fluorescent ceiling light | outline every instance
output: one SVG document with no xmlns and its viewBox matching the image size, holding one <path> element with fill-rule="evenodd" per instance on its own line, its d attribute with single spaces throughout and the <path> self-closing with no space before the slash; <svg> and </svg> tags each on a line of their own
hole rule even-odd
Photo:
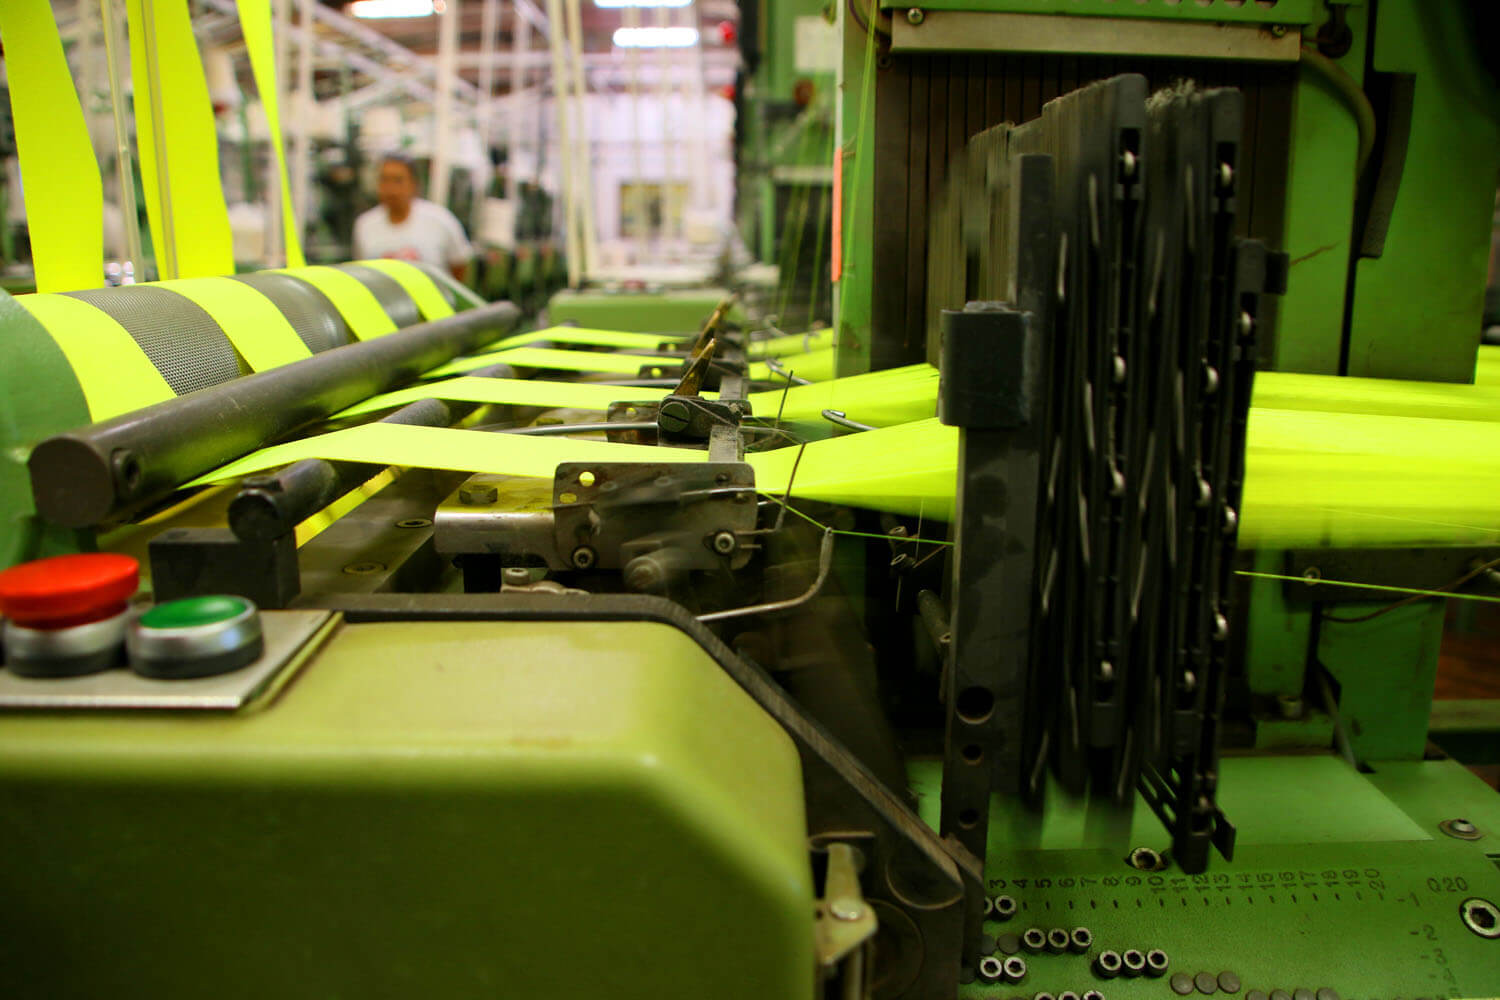
<svg viewBox="0 0 1500 1000">
<path fill-rule="evenodd" d="M 434 0 L 355 0 L 346 6 L 345 13 L 355 17 L 372 19 L 383 18 L 399 18 L 431 16 L 442 8 L 435 5 Z"/>
<path fill-rule="evenodd" d="M 613 33 L 614 46 L 625 48 L 689 47 L 696 44 L 699 38 L 698 29 L 684 26 L 662 27 L 621 27 Z"/>
<path fill-rule="evenodd" d="M 661 7 L 676 8 L 689 6 L 693 0 L 594 0 L 595 6 L 602 8 L 620 8 L 629 7 L 652 8 Z"/>
</svg>

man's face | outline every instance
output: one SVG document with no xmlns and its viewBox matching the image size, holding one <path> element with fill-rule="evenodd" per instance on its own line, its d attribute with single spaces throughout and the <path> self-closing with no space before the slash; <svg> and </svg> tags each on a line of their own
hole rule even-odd
<svg viewBox="0 0 1500 1000">
<path fill-rule="evenodd" d="M 402 163 L 388 160 L 380 168 L 377 185 L 377 195 L 381 204 L 390 209 L 400 212 L 407 210 L 417 192 L 416 181 L 408 167 Z"/>
</svg>

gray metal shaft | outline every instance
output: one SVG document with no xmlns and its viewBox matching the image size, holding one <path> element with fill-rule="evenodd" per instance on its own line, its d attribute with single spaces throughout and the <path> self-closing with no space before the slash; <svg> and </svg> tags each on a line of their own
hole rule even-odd
<svg viewBox="0 0 1500 1000">
<path fill-rule="evenodd" d="M 510 329 L 520 316 L 518 308 L 504 301 L 412 327 L 379 338 L 330 350 L 299 362 L 189 394 L 44 440 L 34 449 L 28 463 L 37 511 L 48 520 L 66 527 L 86 527 L 117 520 L 165 496 L 185 482 L 375 394 L 396 388 L 446 361 L 487 344 Z"/>
</svg>

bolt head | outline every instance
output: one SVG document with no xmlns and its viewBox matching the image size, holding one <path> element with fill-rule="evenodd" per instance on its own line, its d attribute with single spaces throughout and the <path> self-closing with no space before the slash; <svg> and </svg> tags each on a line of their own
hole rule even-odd
<svg viewBox="0 0 1500 1000">
<path fill-rule="evenodd" d="M 460 488 L 459 495 L 459 500 L 462 505 L 471 506 L 482 506 L 495 503 L 498 498 L 498 488 L 492 484 L 484 483 L 470 483 Z"/>
<path fill-rule="evenodd" d="M 913 7 L 907 10 L 906 17 L 910 25 L 916 26 L 922 24 L 925 20 L 925 12 L 920 8 Z"/>
<path fill-rule="evenodd" d="M 865 913 L 865 905 L 860 899 L 838 898 L 830 901 L 828 906 L 830 915 L 841 921 L 855 921 L 861 919 Z"/>
<path fill-rule="evenodd" d="M 737 547 L 737 541 L 733 533 L 728 531 L 719 531 L 712 538 L 712 547 L 715 552 L 721 555 L 728 555 L 733 553 Z"/>
<path fill-rule="evenodd" d="M 588 546 L 578 546 L 571 555 L 571 562 L 576 568 L 585 570 L 590 568 L 596 563 L 596 552 Z"/>
</svg>

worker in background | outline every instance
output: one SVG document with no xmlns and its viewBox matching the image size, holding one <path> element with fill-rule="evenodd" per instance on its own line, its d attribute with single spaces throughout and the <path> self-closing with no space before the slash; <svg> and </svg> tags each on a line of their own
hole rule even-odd
<svg viewBox="0 0 1500 1000">
<path fill-rule="evenodd" d="M 401 154 L 388 154 L 381 161 L 377 184 L 379 205 L 358 216 L 353 229 L 353 246 L 355 259 L 392 258 L 449 268 L 457 280 L 464 281 L 473 251 L 460 222 L 448 209 L 418 196 L 418 184 L 414 162 Z"/>
</svg>

